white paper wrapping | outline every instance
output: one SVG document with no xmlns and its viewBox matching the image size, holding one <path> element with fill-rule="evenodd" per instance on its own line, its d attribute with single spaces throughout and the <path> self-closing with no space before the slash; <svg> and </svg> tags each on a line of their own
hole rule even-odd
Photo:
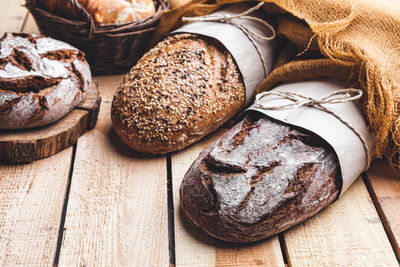
<svg viewBox="0 0 400 267">
<path fill-rule="evenodd" d="M 246 105 L 250 104 L 253 99 L 254 93 L 257 87 L 265 78 L 265 74 L 262 62 L 256 49 L 249 39 L 241 30 L 234 26 L 226 23 L 212 22 L 195 22 L 184 25 L 170 34 L 181 33 L 192 33 L 214 38 L 224 45 L 234 58 L 242 75 L 246 92 Z M 278 41 L 274 40 L 268 41 L 257 39 L 254 40 L 260 50 L 263 57 L 267 65 L 267 73 L 271 72 L 278 54 Z M 270 36 L 270 30 L 263 24 L 246 19 L 240 19 L 241 23 L 246 25 L 248 29 L 264 36 Z M 254 6 L 254 4 L 244 3 L 232 5 L 212 14 L 239 14 Z M 267 21 L 267 14 L 263 11 L 256 11 L 249 15 L 261 18 Z"/>
<path fill-rule="evenodd" d="M 278 110 L 265 110 L 253 105 L 247 110 L 255 110 L 275 119 L 291 125 L 306 129 L 316 134 L 328 142 L 337 154 L 341 170 L 343 182 L 341 196 L 363 171 L 366 165 L 366 154 L 362 143 L 355 133 L 340 121 L 332 115 L 317 108 L 313 107 L 302 106 L 295 109 L 290 108 Z M 271 91 L 290 92 L 294 92 L 301 95 L 319 98 L 327 95 L 333 91 L 346 88 L 342 82 L 326 79 L 316 80 L 284 84 L 276 87 Z M 368 144 L 370 151 L 373 151 L 374 139 L 372 132 L 368 130 L 366 122 L 357 103 L 350 101 L 350 102 L 335 104 L 324 104 L 324 107 L 336 113 L 358 131 L 364 138 Z M 266 106 L 274 106 L 294 103 L 289 100 L 271 95 L 262 98 L 260 102 Z"/>
</svg>

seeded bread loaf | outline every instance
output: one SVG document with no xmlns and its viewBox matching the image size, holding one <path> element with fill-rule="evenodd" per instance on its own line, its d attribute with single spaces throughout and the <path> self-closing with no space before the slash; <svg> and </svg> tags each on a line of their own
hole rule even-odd
<svg viewBox="0 0 400 267">
<path fill-rule="evenodd" d="M 90 68 L 81 51 L 63 42 L 42 36 L 18 33 L 6 33 L 0 42 L 0 129 L 16 129 L 42 126 L 53 122 L 59 119 L 80 103 L 84 96 L 91 80 Z"/>
<path fill-rule="evenodd" d="M 191 34 L 178 34 L 168 37 L 157 45 L 142 57 L 125 78 L 114 96 L 112 107 L 112 119 L 115 131 L 122 141 L 133 149 L 141 152 L 153 154 L 162 154 L 182 149 L 188 146 L 219 127 L 243 108 L 245 100 L 244 86 L 241 75 L 230 53 L 219 43 L 213 39 Z"/>
<path fill-rule="evenodd" d="M 201 153 L 186 174 L 180 188 L 180 201 L 183 212 L 192 223 L 211 235 L 220 239 L 233 242 L 251 242 L 269 237 L 293 226 L 312 216 L 335 200 L 338 196 L 341 186 L 338 163 L 336 156 L 330 147 L 319 137 L 270 120 L 258 114 L 251 114 L 235 126 L 217 141 Z"/>
</svg>

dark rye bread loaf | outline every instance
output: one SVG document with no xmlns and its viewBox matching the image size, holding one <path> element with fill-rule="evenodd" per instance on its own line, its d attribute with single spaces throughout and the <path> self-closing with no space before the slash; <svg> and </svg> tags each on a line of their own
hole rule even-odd
<svg viewBox="0 0 400 267">
<path fill-rule="evenodd" d="M 141 152 L 153 154 L 162 154 L 182 149 L 190 145 L 219 127 L 243 108 L 245 100 L 245 91 L 241 75 L 230 53 L 216 40 L 192 34 L 178 34 L 168 37 L 159 43 L 141 58 L 122 82 L 114 96 L 111 113 L 115 131 L 122 141 L 133 149 Z"/>
<path fill-rule="evenodd" d="M 180 198 L 182 211 L 192 223 L 211 235 L 220 239 L 233 242 L 249 242 L 263 239 L 285 230 L 305 220 L 327 206 L 337 198 L 341 187 L 338 163 L 335 153 L 320 137 L 297 130 L 254 113 L 249 115 L 213 144 L 203 151 L 192 165 L 186 174 L 180 188 Z"/>
<path fill-rule="evenodd" d="M 42 36 L 20 33 L 6 33 L 0 42 L 0 129 L 15 129 L 42 126 L 53 122 L 64 116 L 82 100 L 88 88 L 91 78 L 90 68 L 82 52 L 66 43 Z"/>
</svg>

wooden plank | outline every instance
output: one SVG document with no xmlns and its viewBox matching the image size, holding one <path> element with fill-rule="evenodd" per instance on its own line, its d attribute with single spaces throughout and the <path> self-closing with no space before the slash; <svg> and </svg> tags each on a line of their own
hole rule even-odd
<svg viewBox="0 0 400 267">
<path fill-rule="evenodd" d="M 136 154 L 123 146 L 117 139 L 112 129 L 110 114 L 112 96 L 123 76 L 96 77 L 103 101 L 100 109 L 99 120 L 94 129 L 86 134 L 78 140 L 77 149 L 66 216 L 63 241 L 61 246 L 59 262 L 60 266 L 165 266 L 169 263 L 168 254 L 167 188 L 166 157 L 147 157 Z"/>
<path fill-rule="evenodd" d="M 53 264 L 57 246 L 58 234 L 63 206 L 67 187 L 72 151 L 72 147 L 54 156 L 28 165 L 0 165 L 0 266 L 7 266 L 24 265 L 49 266 Z"/>
<path fill-rule="evenodd" d="M 288 257 L 289 266 L 398 266 L 398 263 L 385 232 L 382 224 L 362 179 L 358 179 L 342 197 L 337 201 L 320 213 L 289 231 L 284 233 Z"/>
<path fill-rule="evenodd" d="M 61 216 L 68 182 L 70 166 L 72 155 L 72 147 L 50 158 L 38 161 L 29 165 L 0 165 L 0 266 L 28 265 L 41 266 L 52 266 L 56 251 Z M 2 19 L 0 26 L 0 31 L 19 31 L 27 10 L 19 6 L 25 1 L 1 0 L 0 5 L 0 15 Z M 25 26 L 25 32 L 38 32 L 34 24 L 30 23 Z"/>
<path fill-rule="evenodd" d="M 6 32 L 17 32 L 21 31 L 22 26 L 24 22 L 25 17 L 28 12 L 26 8 L 22 6 L 25 2 L 25 0 L 0 0 L 0 16 L 1 20 L 0 27 L 0 38 Z"/>
<path fill-rule="evenodd" d="M 366 182 L 379 214 L 392 245 L 398 260 L 400 263 L 400 171 L 394 171 L 382 161 L 375 160 L 372 164 L 367 174 Z"/>
<path fill-rule="evenodd" d="M 278 237 L 276 236 L 261 242 L 241 245 L 222 242 L 210 237 L 196 229 L 183 218 L 179 208 L 179 188 L 184 175 L 191 164 L 197 157 L 199 153 L 226 131 L 223 129 L 183 151 L 173 154 L 171 159 L 173 184 L 174 206 L 175 228 L 175 240 L 176 266 L 252 266 L 256 265 L 273 266 L 284 266 L 284 263 L 281 251 Z"/>
</svg>

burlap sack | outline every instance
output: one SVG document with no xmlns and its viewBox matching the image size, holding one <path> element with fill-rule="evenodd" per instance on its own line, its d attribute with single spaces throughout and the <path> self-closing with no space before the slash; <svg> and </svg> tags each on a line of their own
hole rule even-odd
<svg viewBox="0 0 400 267">
<path fill-rule="evenodd" d="M 371 128 L 376 134 L 375 157 L 385 156 L 392 166 L 400 167 L 399 155 L 400 147 L 400 35 L 400 1 L 364 0 L 342 0 L 338 1 L 322 0 L 307 1 L 303 0 L 289 1 L 270 0 L 266 8 L 270 13 L 278 13 L 278 33 L 284 36 L 298 48 L 294 54 L 294 49 L 289 46 L 280 57 L 276 68 L 259 87 L 258 91 L 267 90 L 284 81 L 293 81 L 318 77 L 333 77 L 348 81 L 349 86 L 360 86 L 364 92 L 363 104 L 364 112 Z M 219 0 L 215 1 L 195 0 L 189 2 L 185 0 L 173 0 L 171 4 L 173 9 L 166 12 L 162 17 L 152 41 L 156 41 L 173 29 L 182 25 L 181 17 L 205 15 L 214 11 L 224 4 L 241 2 L 236 0 Z M 319 58 L 314 55 L 320 54 Z"/>
</svg>

